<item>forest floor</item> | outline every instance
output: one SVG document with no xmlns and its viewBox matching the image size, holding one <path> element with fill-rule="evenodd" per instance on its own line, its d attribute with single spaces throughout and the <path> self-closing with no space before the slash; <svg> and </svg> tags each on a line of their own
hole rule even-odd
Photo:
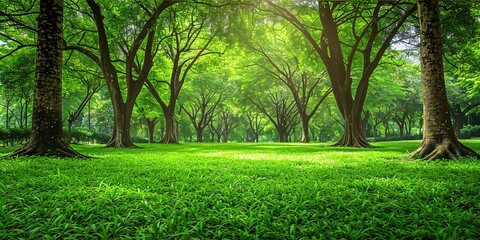
<svg viewBox="0 0 480 240">
<path fill-rule="evenodd" d="M 182 144 L 176 145 L 142 144 L 140 149 L 108 149 L 101 146 L 73 145 L 78 151 L 97 158 L 84 160 L 37 157 L 0 160 L 0 239 L 131 239 L 359 239 L 385 238 L 426 239 L 480 239 L 480 160 L 468 159 L 453 162 L 447 161 L 428 162 L 400 158 L 419 146 L 419 141 L 398 142 L 375 143 L 376 148 L 360 149 L 333 147 L 324 144 L 234 143 L 212 144 Z M 468 140 L 465 144 L 480 152 L 480 140 Z M 0 148 L 0 154 L 11 152 L 14 148 Z"/>
</svg>

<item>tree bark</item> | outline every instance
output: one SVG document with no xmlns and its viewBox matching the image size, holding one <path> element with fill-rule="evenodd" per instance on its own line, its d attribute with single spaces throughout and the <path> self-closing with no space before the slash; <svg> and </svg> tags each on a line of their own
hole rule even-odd
<svg viewBox="0 0 480 240">
<path fill-rule="evenodd" d="M 302 116 L 303 114 L 300 115 L 300 116 L 302 124 L 302 135 L 300 141 L 301 142 L 307 143 L 310 142 L 309 127 L 309 120 L 311 119 L 307 117 L 309 116 Z"/>
<path fill-rule="evenodd" d="M 11 157 L 38 155 L 85 158 L 85 156 L 73 150 L 63 138 L 62 115 L 62 54 L 63 32 L 63 0 L 40 0 L 40 13 L 38 19 L 38 33 L 36 63 L 36 73 L 34 91 L 34 102 L 32 120 L 32 132 L 29 142 L 23 147 L 10 155 Z"/>
<path fill-rule="evenodd" d="M 477 153 L 460 143 L 456 137 L 453 128 L 450 117 L 450 111 L 447 99 L 444 78 L 442 47 L 442 37 L 440 29 L 440 17 L 437 0 L 417 0 L 420 24 L 421 49 L 420 47 L 422 76 L 422 85 L 424 120 L 424 129 L 422 142 L 420 147 L 408 155 L 410 158 L 422 158 L 426 160 L 445 159 L 455 160 L 461 157 L 480 157 Z"/>
<path fill-rule="evenodd" d="M 365 137 L 362 127 L 360 114 L 358 114 L 358 116 L 344 119 L 344 132 L 341 139 L 336 143 L 333 145 L 336 146 L 360 147 L 366 147 L 370 146 Z"/>
<path fill-rule="evenodd" d="M 152 118 L 154 119 L 150 119 L 146 117 L 145 116 L 145 120 L 148 130 L 148 140 L 150 144 L 153 143 L 154 143 L 154 133 L 155 127 L 158 122 L 158 118 L 156 117 Z"/>
<path fill-rule="evenodd" d="M 167 111 L 164 112 L 165 122 L 165 134 L 161 140 L 160 143 L 169 144 L 177 144 L 178 142 L 178 138 L 176 129 L 175 118 L 175 111 L 174 107 L 169 107 Z"/>
</svg>

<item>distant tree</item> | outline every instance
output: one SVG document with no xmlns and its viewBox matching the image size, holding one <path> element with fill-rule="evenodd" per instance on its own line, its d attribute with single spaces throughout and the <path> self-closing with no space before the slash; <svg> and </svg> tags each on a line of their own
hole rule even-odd
<svg viewBox="0 0 480 240">
<path fill-rule="evenodd" d="M 161 142 L 164 143 L 178 143 L 177 130 L 175 126 L 175 114 L 179 97 L 189 72 L 199 59 L 203 56 L 214 53 L 208 50 L 216 34 L 210 32 L 207 28 L 207 23 L 200 10 L 194 6 L 183 5 L 182 8 L 170 8 L 170 17 L 164 21 L 171 31 L 171 36 L 167 38 L 162 47 L 164 52 L 171 64 L 169 80 L 161 80 L 156 82 L 160 83 L 155 85 L 156 81 L 147 80 L 146 85 L 162 109 L 165 120 L 165 134 Z M 167 90 L 168 94 L 162 95 L 159 85 L 167 86 Z"/>
<path fill-rule="evenodd" d="M 100 91 L 101 88 L 105 86 L 102 76 L 101 72 L 97 69 L 91 69 L 77 61 L 75 61 L 64 67 L 72 78 L 74 78 L 70 80 L 74 82 L 70 86 L 71 89 L 67 90 L 70 95 L 73 95 L 82 91 L 84 95 L 80 102 L 70 106 L 69 106 L 71 110 L 72 106 L 75 110 L 68 112 L 67 123 L 68 123 L 67 134 L 67 139 L 68 143 L 71 143 L 72 133 L 72 128 L 73 124 L 81 115 L 83 110 L 90 102 L 94 94 Z M 88 123 L 90 123 L 91 114 L 89 112 L 88 117 Z M 70 100 L 75 97 L 70 96 Z"/>
<path fill-rule="evenodd" d="M 215 99 L 215 92 L 206 92 L 200 89 L 200 92 L 196 99 L 192 100 L 188 103 L 188 108 L 184 104 L 183 109 L 188 116 L 195 129 L 196 133 L 196 142 L 203 142 L 203 130 L 209 125 L 213 118 L 216 109 L 222 99 L 220 96 Z"/>
<path fill-rule="evenodd" d="M 146 18 L 138 21 L 133 22 L 124 16 L 119 16 L 117 11 L 108 12 L 105 8 L 109 5 L 102 5 L 93 0 L 86 0 L 92 13 L 86 13 L 81 7 L 75 6 L 79 9 L 77 16 L 83 16 L 76 21 L 84 21 L 83 18 L 92 18 L 96 28 L 97 38 L 96 43 L 91 44 L 81 43 L 87 39 L 84 35 L 74 44 L 69 44 L 65 46 L 65 50 L 73 50 L 78 51 L 93 60 L 102 70 L 112 104 L 114 123 L 112 136 L 106 147 L 135 147 L 131 139 L 130 124 L 136 100 L 153 66 L 153 62 L 155 55 L 155 47 L 159 44 L 155 42 L 157 20 L 163 11 L 179 1 L 173 1 L 165 0 L 150 8 L 139 2 L 135 2 L 134 7 L 145 12 Z M 106 13 L 110 17 L 128 21 L 120 28 L 121 33 L 116 33 L 114 36 L 109 34 L 108 28 L 119 27 L 116 25 L 107 25 L 110 23 L 117 23 L 105 21 Z M 122 8 L 124 14 L 133 13 L 130 8 Z M 122 75 L 125 77 L 125 86 L 120 82 Z M 123 68 L 117 65 L 118 62 L 125 63 Z M 97 49 L 93 48 L 88 45 L 98 45 Z"/>
<path fill-rule="evenodd" d="M 280 1 L 265 1 L 270 7 L 270 11 L 288 21 L 300 31 L 316 51 L 326 67 L 331 83 L 336 102 L 344 122 L 344 134 L 335 145 L 361 147 L 368 147 L 369 145 L 362 129 L 361 116 L 367 93 L 370 78 L 377 67 L 383 55 L 387 50 L 395 36 L 409 16 L 413 13 L 415 8 L 409 5 L 404 6 L 400 0 L 390 1 L 387 5 L 384 0 L 374 4 L 369 4 L 358 1 L 317 1 L 316 7 L 312 8 L 309 2 L 300 2 L 296 4 L 291 4 L 292 9 L 296 7 L 301 9 L 298 14 L 280 5 Z M 315 21 L 321 23 L 320 27 L 313 27 L 304 19 L 312 19 L 311 17 L 301 18 L 300 13 L 304 13 L 303 9 L 314 9 L 319 18 L 314 17 Z M 361 67 L 362 71 L 359 77 L 355 75 L 354 70 Z M 315 36 L 317 29 L 322 29 L 319 37 Z M 352 32 L 347 36 L 341 35 L 348 30 Z M 358 81 L 354 81 L 354 77 L 358 77 Z M 309 6 L 301 8 L 303 4 Z M 356 63 L 360 67 L 355 67 Z"/>
<path fill-rule="evenodd" d="M 290 134 L 293 132 L 295 127 L 299 122 L 298 112 L 295 105 L 295 101 L 288 97 L 288 94 L 285 90 L 280 92 L 272 92 L 268 94 L 268 100 L 266 101 L 263 99 L 256 99 L 250 98 L 250 100 L 270 121 L 274 125 L 276 130 L 277 130 L 279 142 L 288 142 Z"/>
<path fill-rule="evenodd" d="M 248 125 L 247 132 L 247 137 L 248 135 L 247 141 L 255 142 L 259 142 L 259 136 L 263 131 L 268 121 L 266 121 L 262 118 L 260 113 L 256 112 L 255 112 L 251 109 L 249 110 L 247 109 L 245 114 Z"/>
<path fill-rule="evenodd" d="M 36 64 L 36 75 L 34 91 L 35 93 L 32 120 L 32 132 L 30 140 L 25 146 L 10 155 L 11 156 L 47 155 L 67 157 L 86 157 L 73 150 L 63 138 L 62 117 L 62 56 L 63 30 L 63 0 L 40 0 L 40 12 L 38 18 L 38 34 Z"/>
<path fill-rule="evenodd" d="M 301 72 L 298 61 L 298 57 L 296 63 L 290 62 L 285 60 L 281 61 L 278 56 L 274 57 L 263 48 L 252 48 L 252 49 L 263 57 L 269 66 L 259 65 L 288 88 L 292 96 L 296 106 L 301 123 L 302 129 L 302 136 L 299 142 L 310 142 L 309 129 L 309 123 L 311 119 L 317 111 L 322 103 L 331 92 L 332 94 L 332 88 L 327 88 L 319 98 L 314 100 L 316 93 L 322 86 L 320 77 L 316 77 L 316 78 L 309 73 L 305 72 Z"/>
<path fill-rule="evenodd" d="M 423 139 L 420 147 L 409 155 L 410 157 L 421 158 L 428 160 L 441 159 L 456 159 L 460 157 L 475 157 L 480 158 L 479 154 L 460 143 L 455 135 L 451 121 L 449 107 L 445 87 L 443 61 L 442 46 L 442 36 L 440 28 L 440 18 L 438 2 L 429 0 L 417 0 L 418 11 L 420 22 L 421 54 L 422 80 L 422 87 L 424 110 L 424 128 Z"/>
</svg>

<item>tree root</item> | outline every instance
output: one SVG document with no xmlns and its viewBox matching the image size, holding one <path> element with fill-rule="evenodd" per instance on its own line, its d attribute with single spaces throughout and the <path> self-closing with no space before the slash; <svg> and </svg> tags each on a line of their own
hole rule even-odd
<svg viewBox="0 0 480 240">
<path fill-rule="evenodd" d="M 165 138 L 161 139 L 160 143 L 163 144 L 178 144 L 178 141 L 177 140 L 172 138 L 164 137 Z"/>
<path fill-rule="evenodd" d="M 366 148 L 371 147 L 371 146 L 366 139 L 358 135 L 348 136 L 347 137 L 345 133 L 340 140 L 333 145 L 334 146 L 354 147 L 362 148 Z"/>
<path fill-rule="evenodd" d="M 141 148 L 132 143 L 124 143 L 123 141 L 115 140 L 117 139 L 112 139 L 104 146 L 107 148 Z"/>
<path fill-rule="evenodd" d="M 70 147 L 65 143 L 59 143 L 59 147 L 51 149 L 45 149 L 44 147 L 36 146 L 30 143 L 9 155 L 5 156 L 8 158 L 11 158 L 31 156 L 36 156 L 59 157 L 73 158 L 84 159 L 91 158 L 91 157 L 81 154 L 76 151 Z"/>
<path fill-rule="evenodd" d="M 413 158 L 427 160 L 435 160 L 439 159 L 454 160 L 458 160 L 459 158 L 470 157 L 474 157 L 480 159 L 480 155 L 474 151 L 457 141 L 450 141 L 446 140 L 439 143 L 432 139 L 428 140 L 424 140 L 419 148 L 414 151 L 407 156 L 407 158 Z"/>
</svg>

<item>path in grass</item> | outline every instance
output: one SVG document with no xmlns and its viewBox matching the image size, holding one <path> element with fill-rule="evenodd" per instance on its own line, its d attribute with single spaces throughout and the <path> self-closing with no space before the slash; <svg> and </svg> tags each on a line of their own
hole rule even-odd
<svg viewBox="0 0 480 240">
<path fill-rule="evenodd" d="M 144 149 L 106 149 L 99 146 L 75 146 L 80 152 L 98 157 L 90 160 L 78 160 L 43 158 L 24 158 L 0 161 L 0 239 L 30 238 L 77 239 L 81 238 L 198 239 L 306 239 L 325 238 L 329 239 L 402 238 L 480 238 L 480 161 L 468 159 L 457 162 L 429 162 L 397 159 L 418 146 L 419 142 L 378 143 L 374 149 L 356 149 L 329 147 L 322 144 L 211 144 L 141 145 Z M 480 141 L 465 142 L 476 150 L 480 150 Z M 14 149 L 0 149 L 4 154 Z"/>
</svg>

